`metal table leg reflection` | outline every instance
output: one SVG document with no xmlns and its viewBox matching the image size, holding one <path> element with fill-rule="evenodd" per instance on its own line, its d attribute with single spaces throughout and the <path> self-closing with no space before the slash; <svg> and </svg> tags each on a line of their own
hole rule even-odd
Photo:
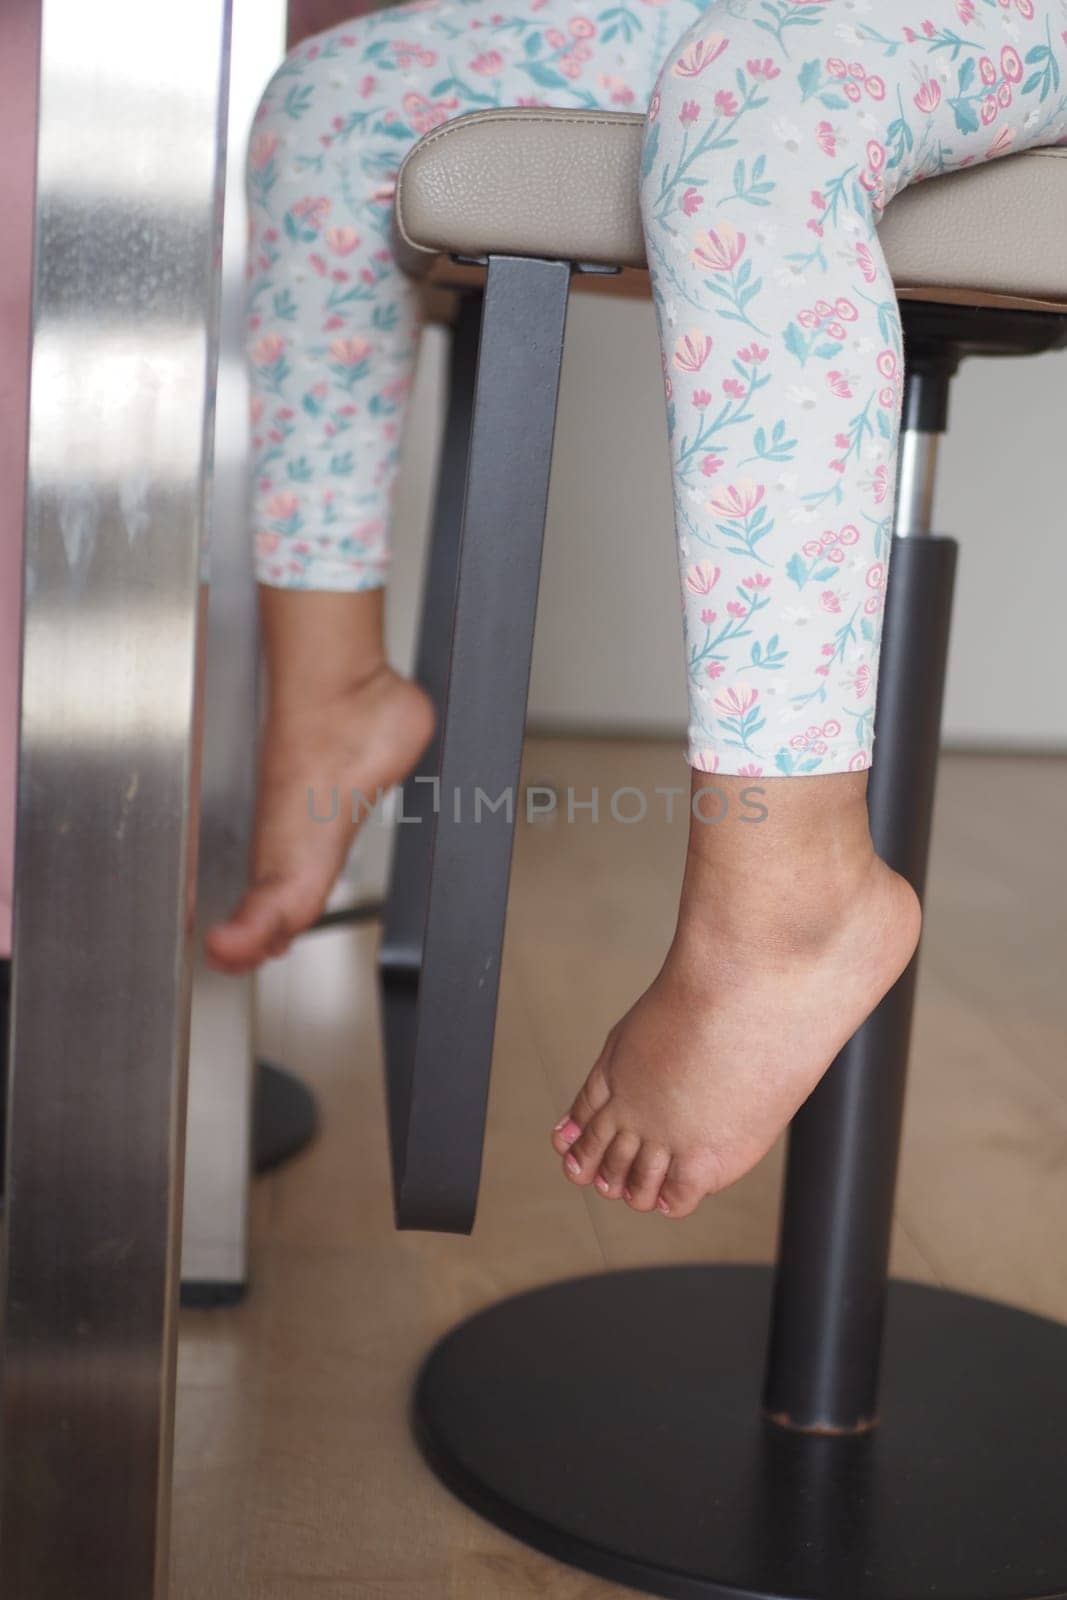
<svg viewBox="0 0 1067 1600">
<path fill-rule="evenodd" d="M 291 1115 L 301 1087 L 288 1080 L 253 1072 L 253 979 L 223 976 L 209 969 L 202 955 L 202 932 L 235 904 L 245 888 L 253 806 L 257 696 L 257 636 L 251 550 L 247 529 L 248 391 L 244 357 L 247 229 L 247 202 L 243 173 L 248 134 L 263 86 L 284 55 L 286 0 L 236 0 L 233 16 L 219 341 L 212 478 L 210 487 L 211 585 L 207 625 L 198 912 L 192 1007 L 182 1251 L 182 1303 L 202 1306 L 232 1303 L 241 1298 L 249 1281 L 248 1190 L 256 1152 L 255 1107 L 273 1112 L 272 1125 Z M 307 1107 L 297 1105 L 297 1129 L 308 1129 Z"/>
<path fill-rule="evenodd" d="M 5 1318 L 2 1378 L 3 1470 L 0 1504 L 0 1591 L 13 1600 L 142 1600 L 166 1595 L 175 1340 L 197 811 L 201 616 L 200 554 L 216 356 L 223 136 L 230 45 L 228 0 L 193 0 L 173 27 L 140 0 L 46 0 L 43 16 L 18 824 Z"/>
<path fill-rule="evenodd" d="M 611 1273 L 552 1285 L 501 1302 L 460 1325 L 430 1352 L 415 1388 L 412 1424 L 431 1467 L 471 1507 L 532 1545 L 588 1571 L 678 1600 L 909 1600 L 927 1592 L 949 1600 L 1046 1600 L 1067 1596 L 1067 1532 L 1060 1503 L 1067 1474 L 1067 1327 L 974 1297 L 887 1281 L 889 1242 L 917 965 L 915 961 L 837 1059 L 792 1126 L 777 1268 L 684 1266 Z M 442 848 L 440 817 L 433 848 L 398 858 L 382 953 L 398 1223 L 465 1231 L 473 1218 L 489 1050 L 507 883 L 505 851 L 488 867 L 450 826 Z M 930 532 L 935 444 L 947 421 L 948 384 L 963 353 L 1032 353 L 1067 343 L 1067 319 L 1056 315 L 904 303 L 908 385 L 869 807 L 879 852 L 923 893 L 957 547 Z M 465 699 L 453 700 L 456 651 L 472 653 L 490 678 L 489 624 L 464 631 L 463 594 L 478 594 L 482 618 L 502 605 L 507 564 L 481 555 L 464 527 L 446 708 L 444 774 L 453 718 L 467 765 L 456 775 L 477 783 L 482 753 Z M 465 522 L 513 528 L 494 492 L 500 453 L 483 460 L 488 400 L 523 361 L 537 311 L 530 297 L 509 352 L 488 337 L 479 365 Z M 449 890 L 450 941 L 435 928 L 434 897 Z M 481 897 L 477 947 L 464 942 L 471 900 Z M 558 352 L 558 318 L 543 313 L 542 344 Z M 540 434 L 530 454 L 545 459 Z"/>
</svg>

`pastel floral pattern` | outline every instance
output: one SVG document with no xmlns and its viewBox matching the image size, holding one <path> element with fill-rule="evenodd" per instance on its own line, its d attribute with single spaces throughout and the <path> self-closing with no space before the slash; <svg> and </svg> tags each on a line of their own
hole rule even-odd
<svg viewBox="0 0 1067 1600">
<path fill-rule="evenodd" d="M 396 172 L 406 150 L 427 131 L 466 111 L 506 104 L 648 111 L 640 192 L 663 355 L 690 700 L 689 762 L 704 772 L 793 776 L 861 769 L 869 764 L 904 380 L 900 315 L 876 230 L 885 207 L 905 185 L 1021 149 L 1066 142 L 1067 0 L 714 0 L 522 0 L 414 0 L 327 31 L 294 50 L 266 89 L 249 144 L 248 363 L 252 385 L 256 575 L 267 585 L 356 590 L 384 583 L 389 557 L 389 521 L 419 336 L 419 299 L 390 252 L 390 216 Z"/>
<path fill-rule="evenodd" d="M 884 208 L 905 185 L 1023 148 L 1063 143 L 1067 119 L 1067 8 L 1057 0 L 854 0 L 717 0 L 672 48 L 659 71 L 648 114 L 640 194 L 663 349 L 691 707 L 689 760 L 701 771 L 795 775 L 844 771 L 869 766 L 903 394 L 903 350 L 897 301 L 876 232 Z"/>
</svg>

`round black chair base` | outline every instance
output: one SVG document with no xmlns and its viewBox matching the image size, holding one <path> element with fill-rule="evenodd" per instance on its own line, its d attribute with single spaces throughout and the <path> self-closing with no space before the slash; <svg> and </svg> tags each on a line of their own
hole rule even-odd
<svg viewBox="0 0 1067 1600">
<path fill-rule="evenodd" d="M 507 1300 L 461 1324 L 430 1353 L 413 1399 L 415 1429 L 422 1451 L 439 1477 L 475 1511 L 534 1547 L 592 1573 L 674 1600 L 919 1600 L 1049 1600 L 1067 1596 L 1067 1327 L 990 1302 L 903 1282 L 891 1286 L 880 1424 L 866 1434 L 841 1437 L 790 1432 L 760 1416 L 760 1390 L 772 1284 L 769 1268 L 681 1266 L 628 1271 L 559 1283 Z"/>
<path fill-rule="evenodd" d="M 274 1168 L 299 1153 L 311 1143 L 319 1129 L 317 1104 L 310 1090 L 292 1072 L 260 1060 L 255 1066 L 252 1136 L 253 1168 L 258 1175 Z"/>
</svg>

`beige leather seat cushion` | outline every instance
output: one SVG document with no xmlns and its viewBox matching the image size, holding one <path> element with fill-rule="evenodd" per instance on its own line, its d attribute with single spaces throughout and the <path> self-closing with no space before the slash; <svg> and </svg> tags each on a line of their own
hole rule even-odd
<svg viewBox="0 0 1067 1600">
<path fill-rule="evenodd" d="M 397 247 L 406 271 L 451 283 L 460 276 L 447 260 L 452 254 L 537 256 L 636 269 L 647 266 L 638 205 L 638 175 L 644 118 L 638 114 L 518 108 L 475 112 L 452 120 L 424 137 L 407 155 L 397 180 L 395 221 Z M 1056 146 L 1016 153 L 907 187 L 886 207 L 878 231 L 900 296 L 1067 309 L 1067 147 Z"/>
</svg>

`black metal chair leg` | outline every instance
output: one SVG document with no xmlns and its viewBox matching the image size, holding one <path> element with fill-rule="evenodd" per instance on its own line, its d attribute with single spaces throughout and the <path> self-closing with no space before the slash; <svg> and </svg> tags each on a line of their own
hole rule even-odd
<svg viewBox="0 0 1067 1600">
<path fill-rule="evenodd" d="M 383 962 L 418 967 L 425 914 L 433 817 L 432 793 L 439 769 L 465 493 L 474 404 L 477 358 L 483 298 L 479 290 L 464 295 L 451 337 L 447 414 L 441 450 L 433 521 L 422 600 L 415 676 L 432 698 L 438 719 L 436 732 L 415 773 L 405 783 L 392 863 L 389 895 L 385 910 Z"/>
<path fill-rule="evenodd" d="M 919 955 L 849 1042 L 795 1119 L 790 1134 L 765 1397 L 767 1413 L 788 1426 L 849 1430 L 866 1428 L 875 1420 L 892 1217 Z M 922 895 L 925 883 L 957 547 L 952 539 L 920 535 L 894 539 L 881 663 L 874 760 L 867 792 L 872 834 L 877 852 Z"/>
<path fill-rule="evenodd" d="M 476 390 L 478 355 L 484 296 L 480 288 L 463 293 L 451 337 L 447 412 L 439 465 L 436 501 L 420 621 L 416 669 L 417 678 L 430 694 L 440 715 L 443 711 L 447 685 L 453 617 Z M 440 726 L 431 749 L 439 754 Z M 429 753 L 422 764 L 429 765 Z"/>
<path fill-rule="evenodd" d="M 395 835 L 379 958 L 391 1153 L 394 1176 L 403 1171 L 417 1020 L 418 984 L 427 901 L 434 816 L 433 795 L 439 772 L 442 726 L 474 401 L 482 296 L 480 291 L 464 295 L 450 338 L 447 412 L 438 468 L 434 513 L 423 589 L 415 676 L 432 697 L 438 720 L 435 733 L 415 772 L 404 783 Z"/>
<path fill-rule="evenodd" d="M 515 814 L 570 270 L 568 263 L 491 257 L 484 304 L 442 719 L 437 784 L 409 785 L 412 822 L 398 822 L 399 846 L 380 958 L 397 1226 L 469 1232 L 476 1204 Z M 420 669 L 431 692 L 439 686 L 450 575 L 448 492 L 446 485 L 423 623 Z"/>
</svg>

